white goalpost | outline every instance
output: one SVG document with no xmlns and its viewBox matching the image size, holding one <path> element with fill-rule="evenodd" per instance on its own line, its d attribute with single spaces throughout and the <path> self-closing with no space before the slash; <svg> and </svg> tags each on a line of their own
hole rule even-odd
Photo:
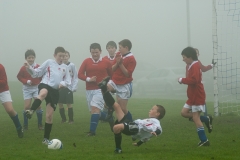
<svg viewBox="0 0 240 160">
<path fill-rule="evenodd" d="M 214 112 L 215 116 L 228 113 L 235 112 L 240 115 L 240 0 L 212 0 L 212 29 L 213 51 L 213 59 L 217 63 L 213 69 L 214 75 Z"/>
</svg>

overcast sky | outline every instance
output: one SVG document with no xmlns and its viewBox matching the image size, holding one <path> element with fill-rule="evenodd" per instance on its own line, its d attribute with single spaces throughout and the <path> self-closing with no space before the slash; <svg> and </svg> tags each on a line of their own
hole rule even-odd
<svg viewBox="0 0 240 160">
<path fill-rule="evenodd" d="M 158 67 L 171 67 L 169 66 L 186 67 L 181 57 L 181 52 L 183 48 L 188 46 L 187 35 L 187 23 L 186 0 L 68 0 L 70 1 L 62 0 L 23 0 L 19 1 L 13 0 L 0 0 L 0 20 L 1 24 L 0 29 L 0 61 L 6 68 L 9 80 L 17 80 L 16 76 L 20 68 L 25 61 L 24 56 L 25 51 L 30 48 L 35 50 L 37 56 L 36 62 L 40 64 L 46 60 L 53 58 L 54 49 L 58 46 L 62 46 L 71 53 L 70 61 L 76 64 L 78 70 L 83 60 L 90 56 L 89 48 L 90 44 L 96 42 L 101 44 L 103 56 L 107 54 L 105 46 L 108 41 L 112 40 L 118 43 L 123 39 L 127 39 L 131 40 L 133 45 L 132 51 L 138 62 L 144 62 L 152 64 Z M 212 58 L 212 1 L 208 0 L 190 0 L 190 16 L 191 38 L 191 45 L 199 49 L 202 63 L 209 64 Z"/>
</svg>

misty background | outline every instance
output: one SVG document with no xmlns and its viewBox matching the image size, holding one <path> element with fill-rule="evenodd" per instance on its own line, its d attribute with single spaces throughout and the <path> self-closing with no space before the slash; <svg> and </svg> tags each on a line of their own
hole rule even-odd
<svg viewBox="0 0 240 160">
<path fill-rule="evenodd" d="M 106 43 L 111 40 L 117 43 L 123 39 L 127 39 L 131 40 L 133 46 L 131 50 L 137 61 L 136 72 L 141 71 L 141 65 L 149 65 L 154 69 L 169 67 L 181 68 L 184 74 L 186 65 L 182 60 L 181 51 L 188 46 L 187 31 L 187 15 L 186 0 L 121 0 L 87 0 L 73 0 L 69 1 L 63 0 L 43 0 L 39 1 L 23 0 L 19 1 L 11 0 L 0 0 L 0 20 L 1 24 L 0 29 L 0 63 L 4 65 L 8 76 L 8 81 L 18 81 L 16 76 L 25 59 L 24 54 L 27 49 L 33 49 L 36 54 L 36 62 L 41 64 L 48 59 L 53 59 L 53 54 L 56 47 L 61 46 L 71 53 L 70 61 L 73 62 L 78 70 L 84 59 L 90 57 L 90 53 L 89 48 L 90 44 L 96 42 L 100 44 L 102 48 L 102 56 L 107 55 L 106 47 Z M 191 0 L 189 4 L 190 12 L 191 46 L 199 49 L 201 62 L 206 65 L 210 64 L 213 56 L 212 35 L 212 1 L 208 0 Z M 84 81 L 79 80 L 79 84 L 78 93 L 85 93 Z M 186 85 L 183 91 L 186 99 Z M 138 95 L 133 93 L 133 96 Z"/>
</svg>

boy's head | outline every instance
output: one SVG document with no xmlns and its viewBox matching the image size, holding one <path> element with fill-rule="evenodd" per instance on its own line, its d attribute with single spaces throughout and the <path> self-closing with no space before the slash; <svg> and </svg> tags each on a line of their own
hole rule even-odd
<svg viewBox="0 0 240 160">
<path fill-rule="evenodd" d="M 65 57 L 65 49 L 62 47 L 57 47 L 55 50 L 54 55 L 55 59 L 58 64 L 62 64 Z"/>
<path fill-rule="evenodd" d="M 197 61 L 198 59 L 197 54 L 195 49 L 191 47 L 188 47 L 184 49 L 181 54 L 183 58 L 183 60 L 186 64 L 190 64 L 194 61 Z"/>
<path fill-rule="evenodd" d="M 25 54 L 25 59 L 28 63 L 28 64 L 32 65 L 34 63 L 36 56 L 34 50 L 30 49 L 26 51 Z"/>
<path fill-rule="evenodd" d="M 90 50 L 92 57 L 95 61 L 98 61 L 100 58 L 101 50 L 101 48 L 100 44 L 96 43 L 92 43 L 90 46 Z"/>
<path fill-rule="evenodd" d="M 126 39 L 125 39 L 119 42 L 119 52 L 123 55 L 127 53 L 129 53 L 130 49 L 131 51 L 132 45 L 132 44 L 130 40 Z"/>
<path fill-rule="evenodd" d="M 165 112 L 166 112 L 164 107 L 160 105 L 154 105 L 149 112 L 149 117 L 154 118 L 156 118 L 160 120 L 161 119 L 165 116 Z"/>
<path fill-rule="evenodd" d="M 115 42 L 113 41 L 109 41 L 106 46 L 106 48 L 110 56 L 115 56 L 116 50 L 117 50 L 117 46 Z"/>
<path fill-rule="evenodd" d="M 199 55 L 199 50 L 197 48 L 193 48 L 196 50 L 197 58 Z"/>
<path fill-rule="evenodd" d="M 66 64 L 68 63 L 70 57 L 70 53 L 67 51 L 65 51 L 65 55 L 64 60 L 63 62 Z"/>
</svg>

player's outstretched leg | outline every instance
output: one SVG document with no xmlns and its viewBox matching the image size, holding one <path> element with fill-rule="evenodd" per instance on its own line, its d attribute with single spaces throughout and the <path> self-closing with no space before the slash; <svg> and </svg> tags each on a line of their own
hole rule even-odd
<svg viewBox="0 0 240 160">
<path fill-rule="evenodd" d="M 36 109 L 41 105 L 42 101 L 39 99 L 35 99 L 34 102 L 33 102 L 31 107 L 30 110 L 26 110 L 25 113 L 27 118 L 30 119 L 31 119 L 32 116 Z"/>
</svg>

